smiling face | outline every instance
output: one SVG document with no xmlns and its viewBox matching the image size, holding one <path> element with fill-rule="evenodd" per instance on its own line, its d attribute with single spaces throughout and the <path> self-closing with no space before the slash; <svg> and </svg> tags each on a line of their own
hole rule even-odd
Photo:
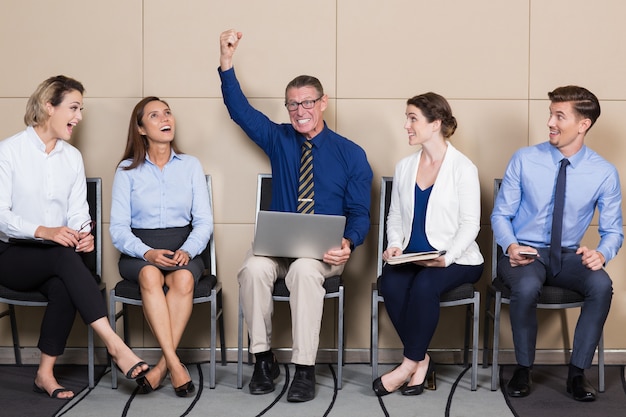
<svg viewBox="0 0 626 417">
<path fill-rule="evenodd" d="M 576 112 L 573 107 L 572 102 L 553 102 L 550 106 L 550 116 L 547 125 L 549 128 L 549 142 L 558 149 L 565 156 L 570 156 L 575 154 L 583 146 L 585 133 L 589 128 L 591 124 L 590 119 L 583 117 Z"/>
<path fill-rule="evenodd" d="M 312 109 L 305 109 L 302 105 L 298 105 L 296 109 L 289 112 L 291 122 L 295 130 L 300 133 L 308 139 L 311 139 L 321 132 L 324 126 L 323 113 L 327 106 L 327 95 L 320 96 L 318 91 L 313 86 L 305 86 L 297 88 L 289 88 L 286 93 L 286 103 L 301 103 L 308 100 L 312 101 L 316 100 Z"/>
<path fill-rule="evenodd" d="M 174 138 L 175 132 L 175 119 L 168 105 L 158 100 L 154 100 L 147 103 L 144 108 L 144 113 L 141 119 L 141 125 L 138 129 L 140 134 L 145 136 L 149 143 L 171 143 Z"/>
<path fill-rule="evenodd" d="M 434 120 L 433 122 L 429 122 L 420 109 L 413 105 L 407 105 L 406 112 L 406 121 L 404 127 L 407 131 L 410 145 L 423 144 L 435 136 L 434 132 L 438 131 L 440 124 L 440 120 Z"/>
<path fill-rule="evenodd" d="M 45 124 L 45 128 L 51 138 L 57 139 L 61 139 L 66 141 L 70 139 L 74 128 L 82 119 L 83 96 L 78 90 L 71 90 L 65 94 L 61 103 L 54 107 L 49 101 L 46 105 L 49 117 Z"/>
</svg>

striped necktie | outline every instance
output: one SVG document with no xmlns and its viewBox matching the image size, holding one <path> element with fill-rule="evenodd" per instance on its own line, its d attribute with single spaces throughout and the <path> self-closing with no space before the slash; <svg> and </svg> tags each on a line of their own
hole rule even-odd
<svg viewBox="0 0 626 417">
<path fill-rule="evenodd" d="M 312 144 L 306 139 L 302 146 L 302 151 L 298 193 L 298 200 L 297 211 L 301 213 L 310 214 L 314 214 L 314 194 L 313 167 Z"/>
<path fill-rule="evenodd" d="M 566 168 L 569 164 L 569 160 L 565 158 L 561 160 L 561 164 L 557 178 L 556 185 L 551 236 L 550 255 L 550 264 L 552 276 L 556 276 L 561 270 L 562 235 L 563 213 L 565 198 Z"/>
</svg>

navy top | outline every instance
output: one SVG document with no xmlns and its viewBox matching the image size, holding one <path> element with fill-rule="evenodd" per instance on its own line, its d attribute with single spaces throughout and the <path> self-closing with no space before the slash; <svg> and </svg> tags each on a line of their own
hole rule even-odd
<svg viewBox="0 0 626 417">
<path fill-rule="evenodd" d="M 425 226 L 426 212 L 429 198 L 433 187 L 432 185 L 425 190 L 421 190 L 417 183 L 415 186 L 414 198 L 415 202 L 411 234 L 409 242 L 404 252 L 407 253 L 412 253 L 430 251 L 437 250 L 432 247 L 428 241 L 425 230 Z"/>
<path fill-rule="evenodd" d="M 346 222 L 344 237 L 350 239 L 356 247 L 363 242 L 370 228 L 370 205 L 372 178 L 373 174 L 364 151 L 360 146 L 330 130 L 324 122 L 324 129 L 311 140 L 312 143 L 315 203 L 315 214 L 346 215 Z M 269 156 L 272 172 L 272 199 L 270 209 L 276 211 L 297 212 L 299 170 L 302 144 L 307 139 L 296 131 L 290 123 L 276 124 L 265 115 L 251 106 L 242 91 L 233 68 L 226 71 L 218 70 L 221 79 L 223 99 L 231 117 L 260 148 Z"/>
</svg>

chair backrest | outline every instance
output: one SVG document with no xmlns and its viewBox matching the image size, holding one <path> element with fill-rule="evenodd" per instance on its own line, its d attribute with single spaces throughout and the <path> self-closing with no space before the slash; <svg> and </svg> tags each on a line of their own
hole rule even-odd
<svg viewBox="0 0 626 417">
<path fill-rule="evenodd" d="M 380 199 L 379 222 L 378 249 L 377 277 L 381 275 L 383 263 L 382 254 L 387 245 L 387 234 L 386 236 L 387 224 L 386 219 L 389 211 L 393 184 L 393 177 L 387 177 L 383 176 L 381 179 L 381 192 Z"/>
<path fill-rule="evenodd" d="M 100 279 L 102 276 L 102 179 L 98 177 L 86 178 L 87 192 L 87 200 L 89 207 L 89 212 L 91 219 L 95 221 L 95 226 L 91 233 L 94 235 L 94 251 L 87 253 L 82 253 L 81 257 L 92 273 Z"/>
<path fill-rule="evenodd" d="M 492 229 L 492 255 L 491 264 L 492 282 L 496 278 L 497 274 L 497 262 L 500 257 L 502 250 L 496 242 L 495 235 L 493 231 L 493 226 Z M 494 208 L 496 200 L 501 185 L 502 179 L 496 178 L 494 181 L 493 204 Z"/>
<path fill-rule="evenodd" d="M 205 249 L 202 253 L 201 257 L 205 265 L 205 273 L 210 273 L 210 275 L 216 276 L 216 260 L 215 251 L 214 232 L 213 232 Z M 205 175 L 208 190 L 209 198 L 209 203 L 212 211 L 213 209 L 212 182 L 210 175 Z"/>
<path fill-rule="evenodd" d="M 257 192 L 256 211 L 257 212 L 261 210 L 265 211 L 270 209 L 271 204 L 272 192 L 272 174 L 258 174 Z"/>
</svg>

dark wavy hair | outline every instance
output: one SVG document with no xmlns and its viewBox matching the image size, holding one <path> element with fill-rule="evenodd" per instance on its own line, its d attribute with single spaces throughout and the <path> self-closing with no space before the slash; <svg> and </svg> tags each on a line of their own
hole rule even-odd
<svg viewBox="0 0 626 417">
<path fill-rule="evenodd" d="M 572 85 L 559 87 L 547 94 L 552 103 L 565 102 L 571 102 L 575 112 L 580 116 L 591 120 L 591 124 L 588 130 L 590 130 L 600 116 L 601 112 L 599 101 L 595 95 L 585 88 Z"/>
<path fill-rule="evenodd" d="M 415 96 L 407 100 L 407 105 L 412 105 L 420 109 L 422 113 L 428 122 L 431 123 L 436 120 L 441 120 L 441 131 L 444 138 L 447 139 L 453 135 L 457 127 L 457 123 L 456 119 L 452 114 L 451 108 L 447 100 L 442 96 L 433 92 L 430 92 Z"/>
</svg>

